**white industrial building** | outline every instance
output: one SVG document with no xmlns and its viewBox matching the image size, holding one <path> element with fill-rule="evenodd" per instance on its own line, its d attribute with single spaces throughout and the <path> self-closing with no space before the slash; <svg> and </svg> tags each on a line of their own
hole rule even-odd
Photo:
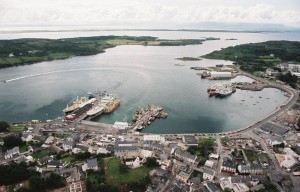
<svg viewBox="0 0 300 192">
<path fill-rule="evenodd" d="M 117 129 L 124 130 L 128 128 L 128 123 L 126 122 L 118 122 L 116 121 L 113 126 L 113 128 Z"/>
<path fill-rule="evenodd" d="M 212 71 L 211 73 L 210 71 L 211 77 L 211 78 L 216 79 L 222 79 L 231 78 L 232 77 L 231 72 L 220 72 Z"/>
<path fill-rule="evenodd" d="M 152 135 L 144 135 L 143 138 L 144 141 L 151 141 L 164 142 L 165 140 L 165 138 L 163 136 L 154 134 L 150 134 Z"/>
</svg>

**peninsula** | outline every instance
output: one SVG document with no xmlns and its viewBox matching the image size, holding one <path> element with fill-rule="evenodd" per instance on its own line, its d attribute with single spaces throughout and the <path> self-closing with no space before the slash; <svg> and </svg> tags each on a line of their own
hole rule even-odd
<svg viewBox="0 0 300 192">
<path fill-rule="evenodd" d="M 256 43 L 252 43 L 234 46 L 235 47 L 228 47 L 218 51 L 213 52 L 203 56 L 202 57 L 209 59 L 214 59 L 231 60 L 240 65 L 242 70 L 249 72 L 261 71 L 265 71 L 267 68 L 271 68 L 283 61 L 293 61 L 300 62 L 300 52 L 299 54 L 300 46 L 300 42 L 292 41 L 266 41 L 268 42 Z"/>
<path fill-rule="evenodd" d="M 15 66 L 36 63 L 44 61 L 50 61 L 60 59 L 66 59 L 73 56 L 80 56 L 93 55 L 104 52 L 105 49 L 115 47 L 119 45 L 132 45 L 155 46 L 181 46 L 199 44 L 207 40 L 215 40 L 218 38 L 187 39 L 171 40 L 159 39 L 155 37 L 145 36 L 136 37 L 132 36 L 95 36 L 91 37 L 64 38 L 60 39 L 36 39 L 32 38 L 9 40 L 0 40 L 0 68 L 10 67 Z"/>
</svg>

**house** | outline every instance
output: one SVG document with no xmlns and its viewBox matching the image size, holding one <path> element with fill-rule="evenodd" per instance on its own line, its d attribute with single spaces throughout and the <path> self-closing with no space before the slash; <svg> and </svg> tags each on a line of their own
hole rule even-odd
<svg viewBox="0 0 300 192">
<path fill-rule="evenodd" d="M 234 177 L 222 178 L 220 181 L 220 185 L 223 191 L 226 187 L 227 188 L 234 191 L 235 192 L 248 192 L 249 190 L 249 188 L 246 183 L 247 183 L 247 179 L 245 178 L 239 177 L 241 176 L 238 176 Z"/>
<path fill-rule="evenodd" d="M 188 180 L 188 184 L 193 188 L 195 189 L 200 187 L 201 183 L 201 178 L 199 177 L 194 177 Z"/>
<path fill-rule="evenodd" d="M 45 143 L 41 146 L 44 148 L 47 148 L 54 144 L 56 141 L 57 143 L 57 138 L 53 137 L 54 136 L 50 136 L 43 142 Z"/>
<path fill-rule="evenodd" d="M 283 143 L 283 139 L 280 137 L 276 136 L 272 136 L 269 141 L 269 144 L 273 146 L 276 145 L 284 144 Z"/>
<path fill-rule="evenodd" d="M 141 164 L 147 160 L 144 158 L 136 157 L 135 159 L 131 160 L 129 160 L 127 159 L 125 164 L 130 167 L 133 168 L 137 168 L 143 165 Z"/>
<path fill-rule="evenodd" d="M 76 172 L 78 170 L 77 167 L 72 167 L 68 168 L 56 169 L 54 172 L 55 174 L 65 177 L 69 175 L 73 172 Z"/>
<path fill-rule="evenodd" d="M 279 172 L 275 170 L 271 172 L 269 176 L 271 181 L 277 182 L 281 182 L 283 179 L 283 175 Z"/>
<path fill-rule="evenodd" d="M 215 161 L 209 160 L 206 161 L 204 166 L 211 168 L 213 168 L 214 162 Z"/>
<path fill-rule="evenodd" d="M 261 164 L 266 167 L 266 165 L 267 167 L 269 163 L 267 157 L 264 155 L 262 154 L 258 156 L 258 159 Z"/>
<path fill-rule="evenodd" d="M 251 165 L 250 174 L 255 175 L 260 175 L 265 173 L 263 167 L 262 169 L 262 165 L 258 164 L 253 164 Z"/>
<path fill-rule="evenodd" d="M 188 135 L 184 135 L 182 138 L 184 144 L 188 145 L 189 146 L 198 146 L 198 142 L 196 138 L 195 137 L 195 136 Z"/>
<path fill-rule="evenodd" d="M 207 167 L 203 168 L 203 180 L 207 180 L 212 181 L 213 180 L 215 175 L 215 171 L 209 168 L 205 168 Z"/>
<path fill-rule="evenodd" d="M 210 181 L 209 182 L 205 182 L 204 185 L 208 191 L 209 192 L 220 192 L 222 191 L 218 188 L 216 184 Z"/>
<path fill-rule="evenodd" d="M 236 172 L 236 166 L 234 162 L 232 161 L 227 157 L 226 156 L 223 160 L 221 167 L 221 172 L 232 174 L 235 174 Z"/>
<path fill-rule="evenodd" d="M 34 135 L 32 139 L 33 142 L 38 143 L 42 142 L 42 143 L 46 141 L 44 140 L 48 139 L 44 136 L 40 135 Z"/>
<path fill-rule="evenodd" d="M 166 139 L 162 136 L 157 134 L 151 134 L 149 135 L 143 135 L 143 141 L 149 141 L 164 142 L 165 140 Z"/>
<path fill-rule="evenodd" d="M 77 169 L 73 171 L 72 171 L 69 177 L 67 177 L 66 181 L 69 183 L 76 182 L 81 180 L 82 175 L 78 169 Z"/>
<path fill-rule="evenodd" d="M 50 161 L 47 165 L 47 168 L 61 168 L 66 166 L 66 162 L 61 160 L 60 161 L 56 160 L 54 160 Z"/>
<path fill-rule="evenodd" d="M 84 144 L 78 144 L 77 143 L 76 148 L 78 148 L 83 152 L 88 152 L 90 147 L 91 147 L 91 146 Z"/>
<path fill-rule="evenodd" d="M 22 133 L 21 139 L 23 140 L 21 141 L 27 142 L 32 141 L 33 137 L 31 134 L 27 133 Z"/>
<path fill-rule="evenodd" d="M 111 152 L 109 151 L 105 148 L 98 148 L 97 153 L 98 154 L 108 154 Z"/>
<path fill-rule="evenodd" d="M 5 159 L 9 159 L 14 157 L 18 155 L 20 155 L 19 147 L 15 147 L 12 149 L 6 151 L 8 152 L 5 152 L 4 157 Z"/>
<path fill-rule="evenodd" d="M 63 150 L 66 151 L 72 150 L 74 148 L 75 144 L 75 143 L 72 139 L 71 141 L 67 140 L 68 141 L 63 141 L 62 146 L 63 146 Z"/>
<path fill-rule="evenodd" d="M 176 178 L 186 183 L 188 180 L 192 172 L 179 171 L 177 175 L 176 173 Z"/>
<path fill-rule="evenodd" d="M 55 145 L 51 145 L 49 148 L 50 151 L 57 154 L 63 151 L 64 150 L 59 147 Z"/>
<path fill-rule="evenodd" d="M 284 159 L 281 163 L 280 161 L 280 166 L 287 169 L 289 171 L 292 167 L 298 163 L 298 162 L 291 154 L 287 154 L 283 156 L 284 158 Z"/>
<path fill-rule="evenodd" d="M 290 155 L 294 157 L 295 159 L 300 160 L 300 155 L 299 155 L 292 150 L 291 148 L 287 147 L 285 147 L 284 150 L 285 153 Z"/>
<path fill-rule="evenodd" d="M 199 163 L 199 159 L 198 157 L 193 155 L 186 151 L 184 151 L 179 148 L 177 148 L 174 153 L 175 157 L 175 158 L 188 164 L 197 165 Z"/>
<path fill-rule="evenodd" d="M 92 159 L 88 159 L 86 163 L 83 165 L 82 164 L 82 169 L 83 171 L 90 170 L 94 170 L 94 171 L 98 170 L 98 163 L 96 158 Z"/>
<path fill-rule="evenodd" d="M 129 142 L 123 141 L 125 142 L 119 142 L 115 144 L 114 149 L 114 155 L 118 157 L 127 156 L 131 156 L 131 158 L 134 157 L 138 156 L 139 151 L 139 147 L 137 142 Z"/>
<path fill-rule="evenodd" d="M 27 163 L 28 165 L 29 162 L 33 162 L 33 157 L 31 156 L 27 156 L 27 157 L 23 155 L 21 155 L 21 156 L 13 160 L 18 164 L 19 164 L 23 162 Z"/>
<path fill-rule="evenodd" d="M 266 74 L 269 76 L 274 76 L 278 75 L 279 71 L 278 70 L 270 69 L 272 68 L 267 68 L 266 70 Z"/>
<path fill-rule="evenodd" d="M 144 149 L 151 150 L 163 151 L 164 147 L 164 145 L 154 141 L 144 141 L 143 146 Z"/>
<path fill-rule="evenodd" d="M 238 165 L 238 169 L 239 173 L 246 174 L 250 173 L 251 166 L 249 165 Z"/>
<path fill-rule="evenodd" d="M 47 164 L 51 159 L 52 161 L 52 158 L 48 156 L 47 156 L 45 157 L 44 157 L 38 160 L 37 162 L 39 166 L 43 166 Z"/>
<path fill-rule="evenodd" d="M 254 186 L 250 188 L 250 191 L 263 191 L 264 188 L 265 190 L 265 188 L 263 184 L 259 184 L 259 185 Z"/>
<path fill-rule="evenodd" d="M 219 159 L 219 155 L 217 154 L 211 153 L 209 156 L 210 159 L 217 160 Z"/>
</svg>

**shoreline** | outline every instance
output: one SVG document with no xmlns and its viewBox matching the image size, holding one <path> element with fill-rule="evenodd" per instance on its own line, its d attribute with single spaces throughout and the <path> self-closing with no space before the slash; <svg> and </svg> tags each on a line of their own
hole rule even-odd
<svg viewBox="0 0 300 192">
<path fill-rule="evenodd" d="M 160 135 L 192 135 L 203 136 L 224 135 L 228 135 L 238 133 L 245 132 L 258 127 L 262 124 L 270 120 L 276 116 L 281 114 L 287 111 L 290 107 L 294 105 L 297 101 L 298 92 L 295 90 L 291 88 L 284 85 L 280 85 L 269 82 L 268 87 L 277 89 L 285 92 L 289 94 L 289 96 L 287 100 L 273 111 L 269 113 L 265 116 L 261 118 L 247 126 L 228 131 L 214 132 L 202 132 L 174 133 L 159 133 L 143 132 L 139 132 L 139 135 L 147 135 L 151 134 Z M 110 124 L 99 122 L 87 121 L 91 124 L 93 124 L 96 129 L 92 130 L 97 132 L 97 128 L 100 133 L 101 131 L 101 127 L 102 129 L 104 124 L 106 128 L 108 126 L 112 124 Z M 256 77 L 243 71 L 240 75 L 249 77 L 255 80 L 259 80 L 262 78 Z M 29 122 L 25 122 L 17 123 L 14 122 L 10 124 L 25 124 Z M 86 131 L 90 130 L 90 129 L 82 127 L 81 126 L 80 130 L 86 130 Z M 45 123 L 47 121 L 41 121 L 41 123 Z M 59 117 L 54 120 L 53 121 L 57 120 Z M 268 81 L 266 80 L 262 79 L 264 80 L 262 81 Z M 97 125 L 99 125 L 98 129 Z"/>
</svg>

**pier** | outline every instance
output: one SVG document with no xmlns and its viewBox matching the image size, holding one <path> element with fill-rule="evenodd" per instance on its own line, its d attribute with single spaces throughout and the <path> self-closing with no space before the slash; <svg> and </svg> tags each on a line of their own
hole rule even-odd
<svg viewBox="0 0 300 192">
<path fill-rule="evenodd" d="M 133 121 L 135 121 L 135 124 L 131 127 L 133 127 L 133 130 L 140 130 L 144 128 L 157 118 L 165 118 L 167 117 L 167 113 L 164 112 L 162 107 L 157 105 L 148 105 L 146 109 L 141 108 L 141 109 L 137 111 L 135 115 L 133 117 Z"/>
</svg>

